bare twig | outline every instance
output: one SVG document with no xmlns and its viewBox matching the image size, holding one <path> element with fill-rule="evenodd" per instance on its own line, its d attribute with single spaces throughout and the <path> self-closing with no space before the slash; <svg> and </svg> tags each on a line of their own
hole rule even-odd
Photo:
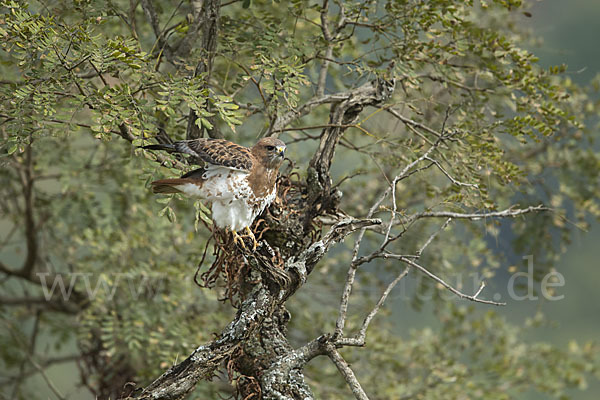
<svg viewBox="0 0 600 400">
<path fill-rule="evenodd" d="M 55 385 L 53 381 L 47 376 L 45 369 L 34 360 L 32 356 L 28 353 L 27 355 L 30 362 L 33 366 L 40 374 L 46 383 L 49 388 L 59 400 L 64 400 L 66 399 Z"/>
<path fill-rule="evenodd" d="M 442 134 L 420 123 L 403 116 L 398 112 L 392 108 L 386 107 L 384 109 L 389 113 L 397 118 L 401 121 L 406 124 L 423 130 L 441 139 Z"/>
<path fill-rule="evenodd" d="M 72 362 L 76 361 L 82 358 L 82 354 L 73 354 L 67 355 L 54 357 L 45 359 L 41 359 L 38 363 L 41 367 L 45 369 L 53 365 Z M 25 378 L 29 377 L 38 373 L 38 369 L 33 369 L 22 372 L 22 376 Z M 17 375 L 7 376 L 5 377 L 10 381 L 18 379 L 21 374 Z"/>
<path fill-rule="evenodd" d="M 412 259 L 408 257 L 403 255 L 389 254 L 383 254 L 381 258 L 388 258 L 397 259 L 415 268 L 423 273 L 427 276 L 439 283 L 447 289 L 461 298 L 463 298 L 475 302 L 493 305 L 500 306 L 506 305 L 506 303 L 498 302 L 487 300 L 477 298 L 485 286 L 483 281 L 480 287 L 474 295 L 468 295 L 456 289 L 447 283 L 442 279 L 425 268 L 418 264 Z"/>
<path fill-rule="evenodd" d="M 410 216 L 409 219 L 431 218 L 440 217 L 458 219 L 463 219 L 478 220 L 488 218 L 513 218 L 527 213 L 545 211 L 552 211 L 552 209 L 541 204 L 536 206 L 532 206 L 522 209 L 518 209 L 511 207 L 501 211 L 497 211 L 478 213 L 462 213 L 446 211 L 430 212 L 424 212 Z"/>
<path fill-rule="evenodd" d="M 410 267 L 406 267 L 404 271 L 397 276 L 392 282 L 390 282 L 382 294 L 375 306 L 365 318 L 361 327 L 357 335 L 353 338 L 341 338 L 335 341 L 336 345 L 364 346 L 366 339 L 366 332 L 372 319 L 373 319 L 385 302 L 389 294 L 396 285 L 408 274 Z"/>
<path fill-rule="evenodd" d="M 372 85 L 369 83 L 349 91 L 336 93 L 331 95 L 317 96 L 307 101 L 301 106 L 295 109 L 289 111 L 278 117 L 271 126 L 268 134 L 277 137 L 285 127 L 295 120 L 296 120 L 308 114 L 315 108 L 321 105 L 340 102 L 356 96 L 362 96 L 362 93 Z"/>
<path fill-rule="evenodd" d="M 427 157 L 427 161 L 428 160 L 435 164 L 438 168 L 454 185 L 466 187 L 479 188 L 477 184 L 473 184 L 465 183 L 459 181 L 452 177 L 441 165 L 438 161 L 429 157 Z"/>
<path fill-rule="evenodd" d="M 194 10 L 194 20 L 177 50 L 178 55 L 187 55 L 191 49 L 191 42 L 195 37 L 200 27 L 202 28 L 202 45 L 203 57 L 196 67 L 194 72 L 194 76 L 205 74 L 204 80 L 207 88 L 213 68 L 213 62 L 216 55 L 218 34 L 220 15 L 220 0 L 205 0 L 203 1 L 195 0 L 191 2 Z M 200 137 L 202 132 L 196 124 L 198 116 L 194 110 L 190 110 L 188 117 L 188 122 L 186 134 L 187 139 L 194 139 Z M 207 130 L 208 136 L 215 138 L 222 138 L 223 134 L 214 127 Z M 209 121 L 214 118 L 208 117 Z"/>
<path fill-rule="evenodd" d="M 326 350 L 327 354 L 336 366 L 346 381 L 352 392 L 357 400 L 369 400 L 368 397 L 362 388 L 356 377 L 354 373 L 346 361 L 345 361 L 332 343 L 328 343 L 326 346 Z"/>
<path fill-rule="evenodd" d="M 217 12 L 217 20 L 220 12 L 220 0 L 191 0 L 192 11 L 191 15 L 192 19 L 187 31 L 185 35 L 179 43 L 177 44 L 175 52 L 177 56 L 184 58 L 188 56 L 193 47 L 194 42 L 197 40 L 200 28 L 203 28 L 203 50 L 209 50 L 206 46 L 205 40 L 214 40 L 216 44 L 217 37 L 209 38 L 205 36 L 207 32 L 217 28 L 212 24 L 218 21 L 212 19 L 216 15 L 213 13 Z"/>
<path fill-rule="evenodd" d="M 366 256 L 358 257 L 358 253 L 366 228 L 362 229 L 357 237 L 354 245 L 352 261 L 348 270 L 335 329 L 333 337 L 339 344 L 354 345 L 364 345 L 364 336 L 360 333 L 354 339 L 343 338 L 343 331 L 347 315 L 348 303 L 355 277 L 356 270 L 359 266 L 376 258 L 389 258 L 398 259 L 419 270 L 445 287 L 453 293 L 462 298 L 481 303 L 496 305 L 506 304 L 477 298 L 485 286 L 484 281 L 474 295 L 468 295 L 457 290 L 416 262 L 424 251 L 440 232 L 444 230 L 453 218 L 459 218 L 475 220 L 488 217 L 514 217 L 531 212 L 550 210 L 542 204 L 521 209 L 510 208 L 502 211 L 483 213 L 426 212 L 419 213 L 408 217 L 406 222 L 409 226 L 419 219 L 427 217 L 446 217 L 447 219 L 440 229 L 433 233 L 413 256 L 393 254 L 384 250 L 388 244 L 398 239 L 408 228 L 404 229 L 400 234 L 390 237 L 391 226 L 396 222 L 393 216 L 398 213 L 394 206 L 389 222 L 381 233 L 384 234 L 384 239 L 379 249 Z M 429 148 L 426 153 L 409 164 L 396 176 L 391 184 L 380 196 L 371 207 L 367 215 L 371 217 L 388 195 L 392 192 L 392 199 L 394 203 L 395 184 L 400 180 L 410 176 L 417 164 L 423 160 L 432 161 L 429 155 L 442 140 L 438 140 L 434 145 Z M 383 301 L 387 295 L 385 291 Z M 391 288 L 395 285 L 392 281 Z M 368 322 L 364 328 L 368 327 Z M 378 307 L 374 312 L 378 311 Z M 372 319 L 373 315 L 368 320 Z"/>
<path fill-rule="evenodd" d="M 0 305 L 5 306 L 39 306 L 39 308 L 50 311 L 57 311 L 71 314 L 75 314 L 82 309 L 72 302 L 64 301 L 60 299 L 47 299 L 43 296 L 39 297 L 10 297 L 0 296 Z"/>
<path fill-rule="evenodd" d="M 437 235 L 447 227 L 450 222 L 451 222 L 452 218 L 448 218 L 446 221 L 439 230 L 435 231 L 427 240 L 421 248 L 417 251 L 416 256 L 420 257 L 423 252 L 426 248 L 434 239 Z"/>
<path fill-rule="evenodd" d="M 408 274 L 410 267 L 407 267 L 400 275 L 387 286 L 376 305 L 365 319 L 358 334 L 353 338 L 340 338 L 336 340 L 336 344 L 341 345 L 364 346 L 366 338 L 366 332 L 371 321 L 385 301 L 391 291 L 402 278 Z M 452 218 L 449 218 L 440 229 L 433 233 L 413 258 L 418 259 L 424 250 L 443 229 L 448 225 Z M 372 253 L 371 255 L 358 259 L 356 265 L 359 265 L 372 259 L 382 256 L 384 247 L 390 242 L 384 242 L 379 252 Z M 481 290 L 473 296 L 477 297 L 481 291 Z"/>
<path fill-rule="evenodd" d="M 158 41 L 161 42 L 162 38 L 157 15 L 151 0 L 141 0 L 142 8 L 149 22 Z"/>
<path fill-rule="evenodd" d="M 466 219 L 475 221 L 490 218 L 515 218 L 528 213 L 537 212 L 551 212 L 554 210 L 543 205 L 531 206 L 521 209 L 513 205 L 507 209 L 499 211 L 484 212 L 466 213 L 446 211 L 426 211 L 410 215 L 398 214 L 404 216 L 404 221 L 399 221 L 394 224 L 398 225 L 400 224 L 410 226 L 420 219 L 431 218 L 441 218 Z M 384 236 L 387 230 L 378 227 L 369 227 L 368 229 Z M 397 235 L 390 237 L 387 242 L 392 242 L 398 239 L 406 230 L 406 229 Z M 360 264 L 364 263 L 364 256 L 355 261 Z"/>
<path fill-rule="evenodd" d="M 346 319 L 348 303 L 355 277 L 356 269 L 361 263 L 357 263 L 359 248 L 367 228 L 362 228 L 354 244 L 353 253 L 351 264 L 348 270 L 346 281 L 344 287 L 334 334 L 334 338 L 341 338 Z M 389 194 L 395 191 L 395 185 L 401 180 L 411 175 L 411 170 L 420 162 L 428 157 L 431 152 L 435 149 L 440 142 L 439 140 L 422 155 L 409 164 L 395 177 L 390 186 L 382 193 L 369 210 L 366 218 L 370 218 Z M 391 227 L 394 223 L 395 210 L 390 217 L 390 221 L 387 225 L 385 233 L 385 238 L 381 246 L 384 248 L 390 240 L 390 236 Z M 393 200 L 394 205 L 395 207 L 395 198 Z"/>
<path fill-rule="evenodd" d="M 38 312 L 32 334 L 29 343 L 26 344 L 20 333 L 15 330 L 9 323 L 8 327 L 10 332 L 14 339 L 26 348 L 24 352 L 28 361 L 41 375 L 50 389 L 59 400 L 63 400 L 66 399 L 46 374 L 45 369 L 33 358 L 37 336 L 39 332 L 39 322 L 40 314 Z M 22 369 L 20 376 L 21 377 L 24 372 Z M 19 387 L 14 387 L 16 391 Z M 13 393 L 13 398 L 14 396 L 16 393 Z"/>
<path fill-rule="evenodd" d="M 325 54 L 319 73 L 317 84 L 316 96 L 321 97 L 324 95 L 329 64 L 333 54 L 334 38 L 331 33 L 328 25 L 329 23 L 328 19 L 329 7 L 329 0 L 324 0 L 320 11 L 321 27 L 324 39 L 327 43 Z"/>
<path fill-rule="evenodd" d="M 38 253 L 38 246 L 36 226 L 34 215 L 34 193 L 33 164 L 34 166 L 31 144 L 30 142 L 26 148 L 25 157 L 25 164 L 24 168 L 20 170 L 21 183 L 24 201 L 25 232 L 27 252 L 26 258 L 20 272 L 25 277 L 30 277 L 37 261 Z"/>
</svg>

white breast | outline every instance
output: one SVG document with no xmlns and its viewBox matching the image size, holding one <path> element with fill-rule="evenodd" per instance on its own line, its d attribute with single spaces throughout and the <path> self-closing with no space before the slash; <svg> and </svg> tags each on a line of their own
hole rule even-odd
<svg viewBox="0 0 600 400">
<path fill-rule="evenodd" d="M 189 196 L 205 199 L 210 201 L 231 199 L 232 198 L 248 197 L 252 194 L 248 185 L 247 180 L 248 172 L 212 165 L 208 165 L 202 177 L 204 181 L 202 187 L 192 183 L 188 183 L 176 186 L 177 189 Z"/>
<path fill-rule="evenodd" d="M 276 198 L 276 191 L 275 187 L 265 198 L 256 198 L 249 185 L 248 179 L 248 172 L 215 166 L 208 166 L 203 176 L 204 182 L 202 187 L 189 183 L 176 187 L 187 195 L 202 198 L 212 202 L 212 219 L 218 228 L 228 228 L 234 231 L 239 231 L 251 225 L 256 217 Z"/>
</svg>

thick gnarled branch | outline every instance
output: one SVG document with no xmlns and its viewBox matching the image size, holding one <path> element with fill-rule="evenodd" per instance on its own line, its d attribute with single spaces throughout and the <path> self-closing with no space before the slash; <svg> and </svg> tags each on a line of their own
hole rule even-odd
<svg viewBox="0 0 600 400">
<path fill-rule="evenodd" d="M 369 400 L 368 397 L 359 382 L 354 373 L 346 361 L 345 361 L 332 343 L 328 343 L 326 347 L 327 354 L 332 361 L 336 366 L 346 381 L 352 392 L 357 400 Z"/>
<path fill-rule="evenodd" d="M 172 367 L 144 389 L 136 398 L 149 399 L 176 399 L 192 391 L 199 380 L 211 377 L 227 357 L 231 355 L 234 350 L 255 332 L 265 318 L 270 318 L 274 310 L 279 306 L 306 281 L 306 277 L 334 244 L 339 242 L 352 233 L 368 226 L 378 225 L 382 222 L 377 219 L 371 219 L 359 220 L 350 218 L 341 221 L 331 227 L 321 240 L 314 243 L 295 259 L 288 260 L 286 264 L 286 270 L 301 276 L 298 280 L 300 284 L 287 287 L 282 287 L 275 291 L 270 290 L 265 283 L 257 276 L 252 278 L 256 283 L 247 299 L 243 301 L 235 319 L 223 330 L 218 339 L 210 343 L 199 347 L 185 360 L 179 364 Z M 282 361 L 279 367 L 273 366 L 272 373 L 278 368 L 286 368 L 286 363 Z M 261 262 L 249 254 L 249 263 Z"/>
<path fill-rule="evenodd" d="M 277 300 L 263 285 L 256 287 L 248 299 L 243 302 L 234 321 L 229 324 L 215 341 L 197 348 L 187 359 L 171 368 L 144 389 L 136 398 L 152 400 L 165 399 L 175 399 L 180 398 L 193 390 L 199 380 L 212 377 L 215 371 L 242 341 L 249 337 L 264 319 L 271 314 Z"/>
</svg>

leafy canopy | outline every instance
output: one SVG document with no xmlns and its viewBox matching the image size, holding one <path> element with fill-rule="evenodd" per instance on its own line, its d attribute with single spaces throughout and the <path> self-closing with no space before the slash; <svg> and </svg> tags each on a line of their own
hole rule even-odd
<svg viewBox="0 0 600 400">
<path fill-rule="evenodd" d="M 199 129 L 249 145 L 263 133 L 277 134 L 289 144 L 297 172 L 303 177 L 336 97 L 376 78 L 396 79 L 395 95 L 383 105 L 366 109 L 341 138 L 332 167 L 333 180 L 345 194 L 339 207 L 352 216 L 363 216 L 401 168 L 420 157 L 440 135 L 452 135 L 436 152 L 434 165 L 397 184 L 397 208 L 382 204 L 376 215 L 387 216 L 396 209 L 400 219 L 421 211 L 486 212 L 543 203 L 554 208 L 552 214 L 511 221 L 456 221 L 432 243 L 422 260 L 434 272 L 449 277 L 473 271 L 488 279 L 524 254 L 534 254 L 540 278 L 566 249 L 572 229 L 600 216 L 599 160 L 587 122 L 597 114 L 597 83 L 583 89 L 564 76 L 566 65 L 541 69 L 535 56 L 518 45 L 529 39 L 519 28 L 526 21 L 521 0 L 478 1 L 446 0 L 223 2 L 214 55 L 201 46 L 196 2 L 153 1 L 154 18 L 135 1 L 57 1 L 2 1 L 0 21 L 0 133 L 2 137 L 0 200 L 2 212 L 3 260 L 21 262 L 23 252 L 37 248 L 35 271 L 75 274 L 73 290 L 84 297 L 87 287 L 100 287 L 95 296 L 76 300 L 73 308 L 37 311 L 27 306 L 0 306 L 3 328 L 0 355 L 5 368 L 14 372 L 29 362 L 26 350 L 33 325 L 60 352 L 73 348 L 83 360 L 82 380 L 95 394 L 118 393 L 127 380 L 147 381 L 206 341 L 230 319 L 233 312 L 217 301 L 217 292 L 197 289 L 191 281 L 208 233 L 197 224 L 207 210 L 176 198 L 155 199 L 143 185 L 158 176 L 174 176 L 189 167 L 173 156 L 161 157 L 135 147 L 162 139 L 186 139 L 190 111 Z M 597 372 L 596 349 L 590 343 L 561 350 L 544 343 L 529 343 L 496 312 L 445 305 L 438 308 L 439 328 L 423 328 L 402 339 L 389 318 L 376 318 L 369 332 L 369 348 L 346 352 L 362 382 L 374 382 L 372 393 L 382 398 L 510 398 L 531 389 L 564 399 L 568 388 L 585 388 L 589 372 Z M 331 330 L 350 250 L 342 245 L 319 267 L 306 288 L 288 303 L 294 316 L 289 335 L 300 343 Z M 381 259 L 360 277 L 348 329 L 357 329 L 374 298 L 372 294 L 397 268 L 397 263 Z M 316 360 L 306 372 L 317 398 L 336 398 L 344 386 L 332 365 Z M 422 220 L 409 231 L 395 250 L 414 251 L 441 225 L 437 220 Z M 40 282 L 13 276 L 3 289 L 8 297 L 42 296 Z M 426 280 L 416 281 L 414 307 L 423 305 L 421 294 L 431 294 L 439 305 L 441 290 Z M 221 388 L 206 384 L 197 389 L 198 396 L 214 396 Z M 381 237 L 370 233 L 365 237 L 372 248 L 380 245 Z M 507 239 L 514 243 L 511 252 L 494 244 Z M 32 395 L 23 384 L 17 392 L 22 397 Z M 209 61 L 213 68 L 198 69 Z M 34 219 L 33 233 L 26 225 Z"/>
</svg>

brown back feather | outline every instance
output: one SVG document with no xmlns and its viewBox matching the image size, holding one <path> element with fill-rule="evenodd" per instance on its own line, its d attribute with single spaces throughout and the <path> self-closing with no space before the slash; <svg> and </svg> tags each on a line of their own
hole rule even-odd
<svg viewBox="0 0 600 400">
<path fill-rule="evenodd" d="M 187 141 L 177 142 L 184 144 L 206 162 L 212 164 L 242 170 L 249 171 L 252 167 L 252 156 L 249 148 L 239 145 L 224 139 L 219 139 L 201 138 Z"/>
</svg>

